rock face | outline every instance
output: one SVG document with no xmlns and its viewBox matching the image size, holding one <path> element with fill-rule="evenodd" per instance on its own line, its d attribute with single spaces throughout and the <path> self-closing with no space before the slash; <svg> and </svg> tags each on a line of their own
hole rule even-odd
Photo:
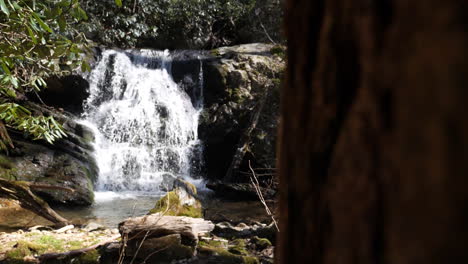
<svg viewBox="0 0 468 264">
<path fill-rule="evenodd" d="M 248 128 L 254 111 L 261 98 L 267 96 L 265 106 L 260 114 L 258 122 L 249 139 L 247 152 L 240 166 L 241 170 L 248 171 L 247 161 L 251 160 L 254 168 L 275 168 L 276 131 L 279 120 L 278 114 L 279 108 L 279 92 L 280 82 L 285 63 L 282 57 L 284 49 L 278 46 L 263 44 L 248 44 L 238 46 L 221 48 L 211 51 L 212 58 L 203 63 L 205 80 L 204 90 L 205 94 L 205 103 L 199 127 L 199 135 L 205 146 L 204 152 L 206 171 L 209 177 L 213 179 L 220 179 L 224 176 L 231 163 L 240 139 Z"/>
<path fill-rule="evenodd" d="M 77 205 L 88 205 L 92 203 L 93 199 L 93 183 L 97 176 L 98 171 L 92 153 L 93 149 L 91 142 L 95 139 L 90 129 L 73 121 L 73 117 L 65 112 L 61 112 L 34 104 L 30 104 L 28 107 L 37 113 L 41 113 L 47 115 L 52 115 L 63 124 L 68 136 L 58 141 L 53 145 L 48 144 L 40 141 L 33 141 L 25 137 L 18 132 L 10 131 L 15 147 L 10 152 L 8 156 L 4 154 L 0 154 L 0 176 L 10 180 L 29 181 L 44 186 L 44 188 L 35 190 L 36 194 L 47 201 L 53 203 Z"/>
</svg>

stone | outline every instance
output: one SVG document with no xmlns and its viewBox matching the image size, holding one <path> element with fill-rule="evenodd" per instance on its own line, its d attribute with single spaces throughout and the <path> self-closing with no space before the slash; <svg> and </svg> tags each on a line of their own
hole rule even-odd
<svg viewBox="0 0 468 264">
<path fill-rule="evenodd" d="M 190 258 L 194 256 L 194 247 L 188 246 L 182 244 L 182 239 L 180 234 L 171 234 L 163 237 L 134 240 L 129 241 L 126 248 L 125 253 L 128 256 L 136 256 L 137 259 L 145 259 L 148 263 L 152 263 L 156 261 L 170 261 Z"/>
<path fill-rule="evenodd" d="M 86 232 L 91 232 L 101 230 L 106 230 L 106 229 L 107 228 L 102 225 L 94 222 L 90 222 L 92 223 L 88 223 L 84 228 L 83 226 L 83 230 L 88 231 Z M 110 234 L 112 234 L 111 230 L 107 230 Z"/>
<path fill-rule="evenodd" d="M 61 228 L 54 231 L 56 233 L 66 233 L 66 232 L 75 228 L 74 225 L 68 225 L 66 226 Z"/>
<path fill-rule="evenodd" d="M 0 177 L 9 180 L 34 182 L 38 187 L 33 189 L 34 193 L 48 202 L 57 204 L 78 205 L 90 205 L 93 201 L 93 183 L 96 179 L 98 172 L 96 162 L 92 154 L 93 148 L 91 143 L 94 137 L 90 129 L 74 121 L 75 117 L 69 113 L 58 111 L 48 107 L 32 103 L 27 103 L 27 107 L 35 113 L 52 116 L 62 124 L 67 133 L 67 137 L 57 141 L 53 145 L 25 138 L 22 133 L 11 131 L 10 135 L 15 146 L 10 152 L 9 156 L 0 153 Z"/>
<path fill-rule="evenodd" d="M 199 137 L 205 144 L 204 155 L 207 174 L 212 179 L 219 179 L 223 178 L 230 165 L 238 143 L 244 131 L 248 127 L 252 111 L 269 87 L 270 89 L 266 99 L 266 107 L 261 111 L 258 123 L 249 141 L 249 151 L 241 164 L 243 170 L 248 171 L 248 159 L 258 168 L 275 168 L 276 133 L 279 117 L 279 89 L 286 62 L 276 53 L 277 49 L 275 45 L 255 43 L 229 47 L 222 47 L 215 50 L 215 57 L 204 61 L 204 109 L 201 115 L 199 129 Z M 240 181 L 248 182 L 249 178 L 241 177 Z"/>
<path fill-rule="evenodd" d="M 206 187 L 212 190 L 216 193 L 218 197 L 229 199 L 240 200 L 259 200 L 258 194 L 255 189 L 251 183 L 229 183 L 217 181 L 215 182 L 206 183 Z M 270 199 L 275 197 L 276 191 L 270 188 L 262 188 L 262 192 L 265 199 Z"/>
<path fill-rule="evenodd" d="M 262 238 L 266 238 L 271 241 L 275 241 L 276 235 L 276 228 L 273 222 L 269 225 L 261 224 L 248 225 L 242 224 L 235 226 L 228 222 L 222 222 L 216 224 L 214 229 L 212 233 L 218 236 L 226 238 L 247 238 L 257 236 Z"/>
<path fill-rule="evenodd" d="M 202 206 L 200 202 L 197 198 L 197 191 L 196 187 L 192 184 L 182 179 L 178 178 L 173 181 L 173 190 L 169 192 L 158 201 L 153 209 L 150 210 L 150 214 L 161 213 L 165 215 L 182 216 L 197 217 L 199 218 L 203 216 L 202 210 Z"/>
</svg>

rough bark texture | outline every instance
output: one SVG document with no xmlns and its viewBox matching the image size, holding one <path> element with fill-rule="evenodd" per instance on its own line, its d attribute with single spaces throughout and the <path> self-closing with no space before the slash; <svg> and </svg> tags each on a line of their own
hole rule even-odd
<svg viewBox="0 0 468 264">
<path fill-rule="evenodd" d="M 179 216 L 167 216 L 159 214 L 152 214 L 141 217 L 130 218 L 119 224 L 119 230 L 122 236 L 127 235 L 129 239 L 147 237 L 147 238 L 164 236 L 172 234 L 180 234 L 185 239 L 192 241 L 198 241 L 198 235 L 204 233 L 210 233 L 214 228 L 214 224 L 201 218 L 195 218 Z"/>
<path fill-rule="evenodd" d="M 351 0 L 288 0 L 286 8 L 287 37 L 289 42 L 287 79 L 282 96 L 282 124 L 280 129 L 279 162 L 282 219 L 278 255 L 279 263 L 361 263 L 465 263 L 468 259 L 467 243 L 468 239 L 468 198 L 466 173 L 468 165 L 468 124 L 463 115 L 467 97 L 468 63 L 467 2 L 454 0 L 434 1 L 383 0 L 379 1 Z"/>
</svg>

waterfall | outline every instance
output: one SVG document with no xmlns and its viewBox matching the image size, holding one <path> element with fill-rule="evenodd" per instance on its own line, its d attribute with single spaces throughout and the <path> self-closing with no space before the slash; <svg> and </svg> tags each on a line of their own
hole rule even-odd
<svg viewBox="0 0 468 264">
<path fill-rule="evenodd" d="M 96 190 L 102 191 L 154 193 L 159 191 L 164 177 L 183 177 L 191 180 L 195 161 L 199 159 L 200 145 L 197 134 L 199 114 L 203 105 L 203 71 L 201 61 L 198 85 L 192 96 L 196 96 L 194 103 L 184 89 L 178 86 L 171 74 L 171 54 L 167 51 L 142 50 L 138 51 L 122 51 L 108 50 L 103 52 L 102 57 L 88 76 L 90 96 L 85 103 L 85 122 L 93 126 L 97 133 L 95 145 L 96 158 L 100 172 L 97 183 Z"/>
</svg>

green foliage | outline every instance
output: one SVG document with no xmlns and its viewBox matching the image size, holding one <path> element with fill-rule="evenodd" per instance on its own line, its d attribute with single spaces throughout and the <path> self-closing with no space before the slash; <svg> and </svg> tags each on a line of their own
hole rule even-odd
<svg viewBox="0 0 468 264">
<path fill-rule="evenodd" d="M 178 48 L 211 48 L 225 45 L 229 45 L 247 41 L 269 41 L 264 32 L 263 25 L 271 36 L 276 39 L 280 39 L 281 12 L 280 0 L 149 0 L 123 1 L 121 8 L 116 7 L 111 0 L 102 1 L 81 0 L 84 9 L 90 14 L 90 21 L 79 26 L 86 33 L 88 37 L 102 44 L 109 46 L 129 47 Z"/>
<path fill-rule="evenodd" d="M 87 15 L 76 0 L 0 0 L 0 29 L 2 33 L 0 37 L 0 92 L 4 97 L 15 98 L 18 92 L 23 92 L 31 88 L 37 90 L 46 86 L 45 79 L 50 76 L 67 74 L 80 67 L 84 70 L 89 69 L 89 65 L 82 61 L 81 55 L 87 48 L 87 41 L 84 35 L 76 31 L 68 25 L 87 19 Z"/>
<path fill-rule="evenodd" d="M 78 0 L 0 0 L 0 141 L 0 150 L 6 150 L 13 145 L 5 126 L 22 131 L 36 140 L 43 139 L 50 143 L 61 137 L 65 136 L 62 126 L 55 121 L 53 117 L 33 116 L 29 110 L 15 103 L 18 96 L 30 91 L 38 91 L 46 86 L 45 80 L 51 76 L 59 76 L 67 74 L 80 68 L 84 71 L 90 68 L 88 64 L 82 60 L 82 54 L 89 49 L 87 40 L 84 34 L 77 32 L 71 25 L 87 19 L 87 15 L 81 7 Z"/>
<path fill-rule="evenodd" d="M 29 110 L 19 104 L 13 103 L 4 103 L 0 105 L 0 120 L 10 127 L 23 132 L 34 140 L 38 140 L 42 139 L 52 144 L 55 140 L 66 136 L 63 127 L 51 116 L 47 117 L 43 116 L 33 116 Z M 0 143 L 0 148 L 6 151 L 6 145 Z"/>
</svg>

